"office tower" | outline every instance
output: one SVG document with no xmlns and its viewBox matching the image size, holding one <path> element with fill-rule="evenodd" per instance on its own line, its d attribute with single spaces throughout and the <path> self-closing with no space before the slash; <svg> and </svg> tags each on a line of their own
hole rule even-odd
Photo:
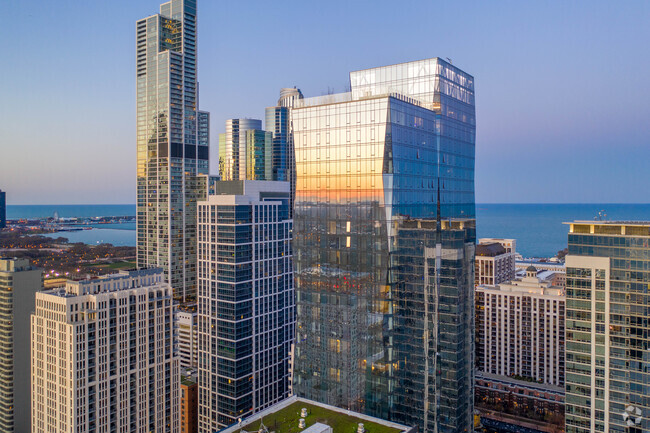
<svg viewBox="0 0 650 433">
<path fill-rule="evenodd" d="M 65 287 L 36 293 L 36 311 L 31 315 L 32 433 L 100 432 L 116 431 L 125 432 L 179 432 L 180 381 L 171 286 L 164 282 L 164 273 L 160 268 L 136 271 L 126 271 L 93 279 L 67 282 Z"/>
<path fill-rule="evenodd" d="M 31 401 L 30 373 L 29 369 L 30 361 L 29 335 L 30 329 L 29 315 L 34 310 L 34 297 L 36 292 L 42 289 L 42 271 L 30 265 L 29 260 L 21 259 L 0 258 L 0 420 L 0 432 L 29 432 L 31 423 L 30 405 Z"/>
<path fill-rule="evenodd" d="M 351 92 L 294 100 L 291 117 L 296 169 L 296 193 L 294 213 L 294 237 L 297 304 L 297 327 L 293 389 L 298 396 L 419 427 L 422 431 L 457 432 L 472 429 L 473 389 L 473 278 L 475 235 L 474 174 L 475 119 L 473 78 L 449 63 L 436 58 L 354 72 L 350 74 Z M 429 384 L 427 400 L 420 398 L 423 383 Z M 421 242 L 410 238 L 416 231 L 421 230 Z M 406 259 L 410 254 L 416 261 L 410 270 Z M 413 246 L 399 236 L 408 236 Z"/>
<path fill-rule="evenodd" d="M 515 277 L 515 239 L 485 239 L 480 239 L 476 247 L 475 260 L 475 285 L 494 285 L 513 280 Z"/>
<path fill-rule="evenodd" d="M 180 367 L 188 369 L 194 369 L 198 368 L 198 326 L 196 304 L 190 305 L 180 306 L 177 315 L 178 335 L 179 351 Z"/>
<path fill-rule="evenodd" d="M 198 110 L 196 36 L 196 0 L 172 0 L 160 6 L 160 13 L 138 21 L 136 26 L 137 136 L 137 268 L 161 267 L 165 270 L 165 280 L 172 285 L 175 298 L 183 302 L 196 298 L 196 200 L 202 197 L 196 175 L 209 173 L 209 114 Z"/>
<path fill-rule="evenodd" d="M 181 433 L 198 433 L 198 386 L 196 381 L 196 377 L 183 375 L 181 378 L 181 384 L 180 388 L 181 396 L 181 403 L 180 407 L 181 413 L 180 417 L 181 423 Z"/>
<path fill-rule="evenodd" d="M 566 258 L 566 429 L 566 433 L 606 432 L 637 433 L 650 431 L 650 389 L 650 353 L 648 349 L 649 303 L 648 285 L 650 281 L 650 222 L 610 221 L 575 221 L 569 224 L 568 251 Z"/>
<path fill-rule="evenodd" d="M 0 229 L 5 228 L 6 226 L 6 193 L 1 190 L 0 191 Z"/>
<path fill-rule="evenodd" d="M 230 181 L 235 180 L 245 180 L 247 175 L 247 166 L 248 158 L 247 154 L 248 148 L 247 131 L 262 131 L 262 124 L 261 120 L 253 119 L 228 119 L 226 122 L 226 132 L 219 135 L 219 172 L 222 180 Z"/>
<path fill-rule="evenodd" d="M 275 107 L 267 107 L 265 111 L 265 129 L 272 133 L 273 163 L 273 176 L 272 180 L 285 181 L 289 181 L 291 185 L 291 192 L 290 209 L 292 217 L 295 195 L 295 155 L 293 145 L 293 136 L 291 132 L 290 111 L 295 102 L 304 98 L 300 90 L 295 88 L 281 88 L 280 97 Z"/>
<path fill-rule="evenodd" d="M 477 329 L 476 342 L 476 366 L 479 371 L 505 376 L 517 376 L 552 385 L 564 386 L 565 332 L 565 294 L 562 287 L 554 286 L 538 277 L 538 270 L 531 265 L 527 270 L 525 277 L 496 285 L 480 285 L 476 287 L 476 325 Z"/>
<path fill-rule="evenodd" d="M 253 181 L 223 181 L 216 184 L 216 194 L 198 204 L 199 238 L 199 431 L 206 433 L 215 431 L 232 424 L 238 419 L 259 411 L 289 396 L 289 359 L 294 338 L 295 316 L 291 240 L 292 222 L 289 216 L 289 184 L 285 182 Z"/>
</svg>

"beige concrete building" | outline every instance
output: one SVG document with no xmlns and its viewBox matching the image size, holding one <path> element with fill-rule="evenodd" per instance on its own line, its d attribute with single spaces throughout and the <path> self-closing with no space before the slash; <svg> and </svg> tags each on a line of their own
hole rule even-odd
<svg viewBox="0 0 650 433">
<path fill-rule="evenodd" d="M 539 278 L 537 269 L 531 266 L 527 270 L 526 276 L 517 280 L 492 286 L 483 285 L 476 288 L 477 358 L 477 369 L 484 372 L 506 376 L 518 376 L 553 385 L 564 386 L 564 362 L 565 294 L 563 288 L 555 286 Z"/>
<path fill-rule="evenodd" d="M 177 314 L 178 336 L 180 364 L 181 368 L 197 370 L 198 366 L 198 328 L 196 304 L 185 306 L 180 306 Z"/>
<path fill-rule="evenodd" d="M 35 312 L 31 315 L 32 433 L 107 432 L 155 432 L 180 433 L 179 363 L 177 353 L 177 337 L 174 326 L 175 307 L 173 306 L 171 285 L 165 283 L 162 268 L 136 271 L 126 271 L 98 278 L 80 281 L 68 281 L 65 288 L 36 293 Z"/>
</svg>

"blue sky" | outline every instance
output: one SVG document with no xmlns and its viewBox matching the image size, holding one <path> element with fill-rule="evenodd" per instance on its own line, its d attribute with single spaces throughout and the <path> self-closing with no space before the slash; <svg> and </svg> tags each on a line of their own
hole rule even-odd
<svg viewBox="0 0 650 433">
<path fill-rule="evenodd" d="M 200 108 L 212 112 L 212 146 L 216 149 L 218 133 L 223 132 L 225 119 L 236 117 L 263 118 L 264 107 L 275 104 L 281 87 L 298 86 L 306 96 L 317 96 L 329 90 L 344 91 L 351 70 L 438 56 L 451 58 L 455 65 L 475 76 L 477 113 L 476 202 L 623 202 L 650 203 L 650 88 L 647 77 L 650 66 L 650 1 L 604 2 L 436 1 L 234 1 L 198 0 Z M 3 53 L 0 71 L 0 189 L 7 191 L 8 204 L 134 203 L 135 199 L 135 20 L 158 12 L 158 0 L 70 1 L 21 0 L 1 2 Z"/>
</svg>

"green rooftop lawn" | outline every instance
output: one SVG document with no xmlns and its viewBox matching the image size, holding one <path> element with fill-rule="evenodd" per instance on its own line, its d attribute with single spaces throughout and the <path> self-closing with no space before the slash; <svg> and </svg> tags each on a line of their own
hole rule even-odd
<svg viewBox="0 0 650 433">
<path fill-rule="evenodd" d="M 308 414 L 305 419 L 307 428 L 317 423 L 321 423 L 332 427 L 334 433 L 357 433 L 358 423 L 364 423 L 365 433 L 400 433 L 399 429 L 389 427 L 351 416 L 349 416 L 345 413 L 335 412 L 319 406 L 313 405 L 303 402 L 296 402 L 262 419 L 269 432 L 284 433 L 298 433 L 304 430 L 299 428 L 300 412 L 302 408 L 307 408 Z M 250 424 L 243 426 L 243 430 L 251 432 L 258 432 L 260 425 L 260 421 L 258 420 Z"/>
<path fill-rule="evenodd" d="M 181 375 L 181 384 L 184 385 L 188 386 L 191 385 L 196 384 L 196 382 L 190 378 L 189 378 L 185 376 Z"/>
<path fill-rule="evenodd" d="M 94 263 L 89 266 L 115 270 L 128 269 L 132 269 L 136 267 L 136 262 L 132 261 L 118 261 L 120 262 L 108 263 Z"/>
</svg>

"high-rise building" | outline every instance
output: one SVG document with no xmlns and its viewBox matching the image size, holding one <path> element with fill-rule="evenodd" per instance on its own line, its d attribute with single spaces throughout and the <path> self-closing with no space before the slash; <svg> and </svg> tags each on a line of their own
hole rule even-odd
<svg viewBox="0 0 650 433">
<path fill-rule="evenodd" d="M 248 172 L 247 165 L 249 158 L 248 152 L 249 148 L 247 136 L 248 131 L 262 131 L 262 124 L 261 120 L 253 119 L 228 119 L 226 122 L 226 132 L 219 135 L 219 170 L 221 179 L 226 181 L 239 180 L 246 180 Z"/>
<path fill-rule="evenodd" d="M 527 270 L 525 277 L 496 285 L 480 285 L 476 287 L 476 324 L 477 328 L 476 345 L 476 366 L 479 371 L 505 376 L 517 376 L 543 383 L 564 387 L 565 371 L 564 367 L 565 351 L 565 294 L 563 288 L 539 279 L 537 268 L 530 266 Z"/>
<path fill-rule="evenodd" d="M 34 308 L 34 294 L 43 288 L 42 271 L 34 267 L 25 259 L 0 258 L 0 420 L 0 431 L 9 433 L 16 432 L 29 432 L 31 428 L 31 414 L 30 410 L 31 398 L 30 373 L 30 348 L 28 343 L 30 339 L 30 315 Z"/>
<path fill-rule="evenodd" d="M 0 229 L 5 228 L 6 226 L 6 193 L 1 190 L 0 191 Z"/>
<path fill-rule="evenodd" d="M 294 238 L 297 303 L 297 329 L 293 386 L 295 394 L 313 400 L 420 427 L 421 431 L 458 432 L 472 429 L 474 314 L 473 301 L 475 228 L 474 179 L 475 130 L 474 78 L 443 60 L 435 58 L 350 73 L 351 92 L 294 100 L 291 119 L 296 169 L 295 225 Z"/>
<path fill-rule="evenodd" d="M 198 368 L 198 331 L 197 312 L 196 304 L 180 306 L 177 315 L 179 354 L 180 364 L 181 368 L 192 369 Z"/>
<path fill-rule="evenodd" d="M 494 285 L 513 280 L 515 277 L 515 247 L 516 241 L 513 239 L 492 239 L 485 238 L 480 240 L 476 247 L 475 260 L 475 285 Z"/>
<path fill-rule="evenodd" d="M 261 130 L 248 130 L 246 133 L 246 175 L 244 180 L 273 180 L 272 153 L 272 133 Z"/>
<path fill-rule="evenodd" d="M 198 309 L 199 337 L 199 431 L 205 433 L 212 432 L 235 423 L 238 419 L 259 411 L 289 396 L 290 355 L 294 339 L 295 314 L 291 240 L 293 223 L 289 217 L 289 184 L 285 182 L 259 181 L 222 181 L 215 185 L 215 194 L 198 203 L 199 227 L 199 286 Z"/>
<path fill-rule="evenodd" d="M 179 369 L 174 321 L 175 310 L 170 286 L 165 281 L 161 268 L 136 271 L 126 271 L 94 279 L 67 282 L 65 287 L 36 293 L 35 310 L 31 317 L 32 433 L 103 432 L 114 431 L 127 432 L 160 432 L 179 433 L 180 427 Z"/>
<path fill-rule="evenodd" d="M 650 283 L 650 222 L 612 221 L 575 221 L 569 224 L 568 251 L 566 264 L 566 433 L 604 432 L 637 433 L 650 431 L 650 384 L 649 315 L 650 296 L 648 288 Z"/>
<path fill-rule="evenodd" d="M 281 88 L 280 97 L 275 107 L 267 107 L 265 111 L 265 126 L 266 130 L 272 133 L 273 163 L 273 180 L 290 182 L 291 186 L 290 212 L 292 217 L 295 195 L 295 155 L 293 145 L 293 136 L 291 132 L 290 111 L 296 101 L 303 99 L 303 96 L 300 90 L 295 88 Z"/>
<path fill-rule="evenodd" d="M 172 285 L 175 298 L 184 301 L 195 299 L 196 292 L 196 200 L 203 198 L 196 175 L 209 173 L 209 114 L 198 111 L 197 68 L 196 0 L 172 0 L 160 6 L 160 13 L 138 21 L 136 27 L 137 139 L 137 264 L 139 268 L 160 267 L 165 270 L 165 279 Z"/>
</svg>

